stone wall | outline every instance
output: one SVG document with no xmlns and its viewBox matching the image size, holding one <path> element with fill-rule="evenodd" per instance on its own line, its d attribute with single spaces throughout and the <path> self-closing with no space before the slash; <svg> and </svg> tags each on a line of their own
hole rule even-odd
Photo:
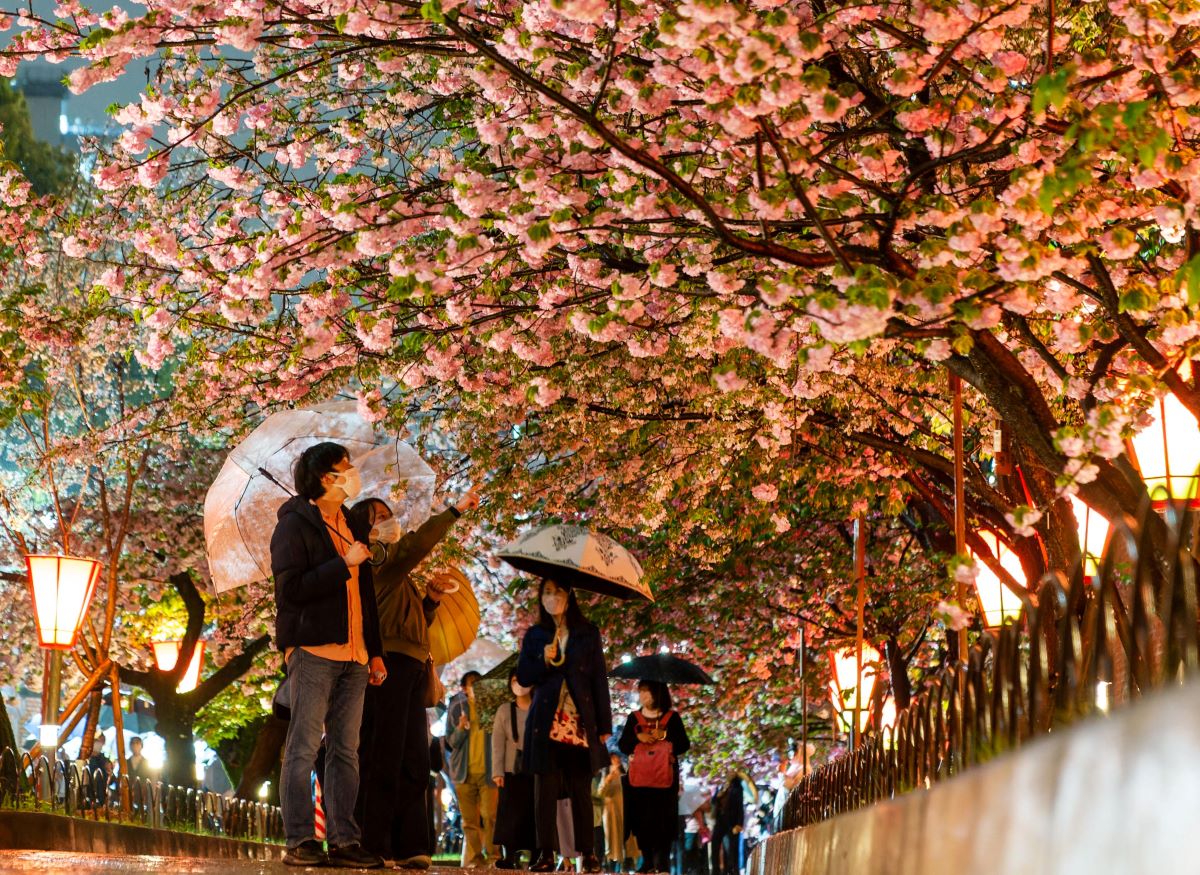
<svg viewBox="0 0 1200 875">
<path fill-rule="evenodd" d="M 46 813 L 14 811 L 0 811 L 0 850 L 52 850 L 115 855 L 175 856 L 213 859 L 270 861 L 282 859 L 282 846 L 131 825 L 97 821 Z"/>
<path fill-rule="evenodd" d="M 1047 875 L 1196 875 L 1200 870 L 1200 686 L 1195 683 L 1148 697 L 1106 719 L 1094 720 L 1065 729 L 942 784 L 815 825 L 774 836 L 758 847 L 751 858 L 749 875 Z"/>
</svg>

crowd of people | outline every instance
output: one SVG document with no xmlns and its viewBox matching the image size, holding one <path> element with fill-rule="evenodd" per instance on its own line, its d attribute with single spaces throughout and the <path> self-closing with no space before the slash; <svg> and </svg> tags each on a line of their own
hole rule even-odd
<svg viewBox="0 0 1200 875">
<path fill-rule="evenodd" d="M 574 588 L 550 577 L 539 580 L 536 620 L 524 635 L 509 683 L 513 699 L 498 709 L 488 730 L 475 698 L 478 672 L 467 672 L 447 706 L 444 738 L 431 744 L 427 710 L 443 696 L 430 653 L 429 629 L 443 597 L 465 581 L 455 569 L 430 575 L 427 586 L 419 586 L 412 573 L 459 517 L 479 504 L 474 492 L 405 535 L 386 502 L 376 497 L 360 499 L 361 481 L 345 447 L 325 441 L 306 449 L 294 466 L 295 495 L 280 508 L 271 546 L 277 612 L 276 639 L 287 663 L 286 698 L 291 713 L 279 784 L 287 844 L 285 864 L 429 869 L 436 841 L 430 774 L 440 770 L 449 778 L 461 818 L 463 867 L 492 866 L 502 869 L 708 873 L 731 875 L 740 869 L 745 818 L 740 777 L 733 777 L 715 797 L 685 789 L 679 766 L 691 743 L 667 685 L 649 677 L 638 682 L 638 706 L 615 728 L 601 631 L 584 616 Z M 320 753 L 327 849 L 316 836 L 312 787 Z"/>
</svg>

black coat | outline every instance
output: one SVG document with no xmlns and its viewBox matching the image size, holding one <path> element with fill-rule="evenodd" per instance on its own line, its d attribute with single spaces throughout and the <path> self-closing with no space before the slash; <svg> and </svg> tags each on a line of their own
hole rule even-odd
<svg viewBox="0 0 1200 875">
<path fill-rule="evenodd" d="M 346 585 L 351 575 L 350 570 L 338 552 L 317 507 L 307 499 L 297 496 L 288 500 L 278 511 L 278 522 L 271 539 L 271 553 L 277 611 L 275 643 L 278 649 L 348 643 L 349 619 Z M 383 656 L 377 606 L 370 564 L 362 563 L 358 568 L 358 585 L 363 614 L 364 643 L 369 657 Z"/>
<path fill-rule="evenodd" d="M 564 679 L 579 714 L 580 724 L 586 735 L 593 770 L 604 768 L 611 762 L 609 754 L 599 736 L 612 734 L 612 718 L 606 666 L 600 632 L 593 623 L 570 629 L 564 664 L 558 667 L 547 666 L 543 649 L 553 641 L 556 632 L 539 625 L 532 626 L 526 633 L 522 642 L 517 670 L 518 681 L 522 686 L 533 687 L 532 700 L 528 717 L 522 758 L 524 771 L 536 773 L 551 770 L 549 735 Z"/>
</svg>

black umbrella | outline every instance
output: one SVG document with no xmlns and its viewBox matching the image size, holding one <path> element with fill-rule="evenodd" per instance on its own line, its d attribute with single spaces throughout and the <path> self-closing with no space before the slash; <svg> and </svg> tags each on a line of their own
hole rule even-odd
<svg viewBox="0 0 1200 875">
<path fill-rule="evenodd" d="M 635 680 L 649 680 L 669 684 L 696 684 L 711 685 L 716 683 L 705 671 L 695 664 L 679 657 L 669 654 L 656 653 L 635 658 L 618 665 L 609 672 L 611 677 Z"/>
</svg>

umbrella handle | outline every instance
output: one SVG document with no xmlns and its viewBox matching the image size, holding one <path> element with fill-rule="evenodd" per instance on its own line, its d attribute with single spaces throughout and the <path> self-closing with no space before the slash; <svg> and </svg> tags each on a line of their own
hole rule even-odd
<svg viewBox="0 0 1200 875">
<path fill-rule="evenodd" d="M 260 466 L 257 470 L 262 475 L 281 489 L 290 496 L 294 496 L 295 493 L 283 484 L 264 468 Z"/>
</svg>

